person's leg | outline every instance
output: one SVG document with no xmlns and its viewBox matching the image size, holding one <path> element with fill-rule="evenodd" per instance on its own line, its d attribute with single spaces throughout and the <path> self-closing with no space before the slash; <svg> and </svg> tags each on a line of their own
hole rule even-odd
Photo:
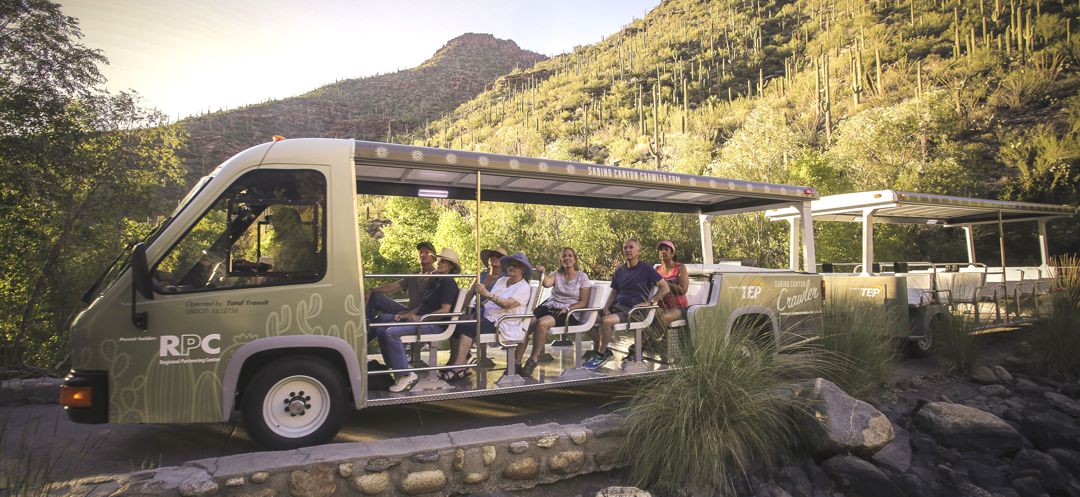
<svg viewBox="0 0 1080 497">
<path fill-rule="evenodd" d="M 622 313 L 615 313 L 605 316 L 601 322 L 598 339 L 597 352 L 603 354 L 607 349 L 613 338 L 614 326 L 622 322 L 623 320 Z"/>
<path fill-rule="evenodd" d="M 534 317 L 531 321 L 526 331 L 524 341 L 516 346 L 515 355 L 516 360 L 520 363 L 527 348 L 528 342 L 528 338 L 530 335 L 535 333 L 539 322 L 542 318 L 538 319 Z M 534 346 L 534 355 L 535 353 L 535 344 Z"/>
<path fill-rule="evenodd" d="M 456 344 L 454 344 L 454 338 L 452 337 L 452 360 L 450 365 L 459 365 L 464 363 L 476 335 L 476 323 L 463 323 L 457 325 L 454 335 L 456 338 Z"/>
<path fill-rule="evenodd" d="M 403 343 L 401 341 L 401 337 L 406 335 L 415 334 L 416 330 L 415 326 L 397 326 L 393 327 L 377 329 L 375 335 L 378 340 L 383 357 L 387 365 L 391 369 L 405 369 L 409 367 Z"/>
<path fill-rule="evenodd" d="M 393 321 L 393 316 L 398 313 L 408 310 L 405 306 L 395 301 L 385 294 L 376 292 L 373 292 L 368 301 L 364 303 L 366 307 L 365 312 L 369 322 L 386 322 Z"/>
<path fill-rule="evenodd" d="M 535 326 L 535 332 L 533 340 L 533 348 L 529 358 L 536 362 L 545 349 L 546 341 L 550 328 L 555 325 L 555 319 L 549 315 L 537 320 Z"/>
</svg>

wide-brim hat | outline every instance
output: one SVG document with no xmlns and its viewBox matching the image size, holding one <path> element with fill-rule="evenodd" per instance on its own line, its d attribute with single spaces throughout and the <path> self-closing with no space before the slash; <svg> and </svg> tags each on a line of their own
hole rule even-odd
<svg viewBox="0 0 1080 497">
<path fill-rule="evenodd" d="M 531 277 L 533 268 L 528 258 L 524 253 L 519 252 L 501 258 L 501 263 L 503 268 L 509 267 L 509 262 L 515 262 L 522 265 L 524 268 L 524 278 L 527 279 Z"/>
<path fill-rule="evenodd" d="M 508 251 L 504 248 L 500 247 L 497 247 L 492 249 L 487 249 L 481 250 L 480 254 L 480 258 L 481 264 L 486 264 L 490 256 L 497 254 L 500 258 L 504 257 L 508 255 Z"/>
<path fill-rule="evenodd" d="M 665 246 L 669 247 L 674 253 L 676 251 L 676 247 L 674 243 L 672 241 L 668 240 L 664 240 L 657 243 L 656 248 L 658 249 L 664 246 Z"/>
<path fill-rule="evenodd" d="M 459 273 L 461 269 L 461 266 L 458 253 L 450 248 L 443 248 L 436 257 L 438 261 L 439 260 L 445 260 L 451 263 L 456 271 L 452 272 Z"/>
</svg>

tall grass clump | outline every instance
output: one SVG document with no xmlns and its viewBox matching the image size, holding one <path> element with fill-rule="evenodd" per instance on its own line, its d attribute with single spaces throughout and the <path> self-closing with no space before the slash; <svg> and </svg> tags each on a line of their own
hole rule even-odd
<svg viewBox="0 0 1080 497">
<path fill-rule="evenodd" d="M 1066 256 L 1056 260 L 1056 288 L 1052 291 L 1052 311 L 1039 322 L 1034 330 L 1031 342 L 1037 367 L 1042 373 L 1056 377 L 1075 378 L 1080 376 L 1080 257 Z"/>
<path fill-rule="evenodd" d="M 976 335 L 973 317 L 952 313 L 935 316 L 929 324 L 931 336 L 934 341 L 933 348 L 934 353 L 945 365 L 950 372 L 960 375 L 970 374 L 981 351 L 981 343 Z"/>
<path fill-rule="evenodd" d="M 736 325 L 729 337 L 725 337 L 723 322 L 710 322 L 704 318 L 695 333 L 693 344 L 687 351 L 681 368 L 647 381 L 639 387 L 624 410 L 627 434 L 622 456 L 627 462 L 638 485 L 668 493 L 681 488 L 691 488 L 694 494 L 705 492 L 732 493 L 735 484 L 751 469 L 774 464 L 797 443 L 795 416 L 805 408 L 793 394 L 802 380 L 814 377 L 815 354 L 800 345 L 784 346 L 778 352 L 773 346 L 762 346 L 760 325 L 747 321 Z"/>
<path fill-rule="evenodd" d="M 890 308 L 871 301 L 841 298 L 831 298 L 824 304 L 821 335 L 814 345 L 822 350 L 822 359 L 828 362 L 828 367 L 823 370 L 823 376 L 835 383 L 848 393 L 857 396 L 878 391 L 891 380 L 898 352 L 893 331 L 899 327 L 906 329 L 907 316 L 892 312 Z"/>
</svg>

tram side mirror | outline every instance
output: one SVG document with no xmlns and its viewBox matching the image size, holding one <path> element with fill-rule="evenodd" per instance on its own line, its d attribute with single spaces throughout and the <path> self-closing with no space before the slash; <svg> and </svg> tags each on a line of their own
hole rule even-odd
<svg viewBox="0 0 1080 497">
<path fill-rule="evenodd" d="M 894 272 L 898 274 L 905 273 L 909 273 L 909 267 L 907 262 L 894 262 L 893 264 L 894 268 Z"/>
<path fill-rule="evenodd" d="M 153 300 L 152 276 L 148 267 L 145 245 L 142 243 L 138 243 L 132 249 L 132 280 L 133 287 L 140 295 L 149 300 Z"/>
</svg>

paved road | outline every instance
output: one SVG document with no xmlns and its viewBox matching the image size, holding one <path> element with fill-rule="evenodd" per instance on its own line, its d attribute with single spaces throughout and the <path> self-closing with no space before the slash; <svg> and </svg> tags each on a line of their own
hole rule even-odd
<svg viewBox="0 0 1080 497">
<path fill-rule="evenodd" d="M 170 425 L 83 425 L 70 422 L 57 405 L 0 406 L 0 473 L 26 472 L 26 461 L 31 461 L 32 470 L 40 473 L 34 477 L 40 481 L 57 481 L 98 474 L 127 472 L 164 466 L 178 465 L 191 460 L 257 451 L 261 448 L 248 439 L 238 421 L 233 423 Z M 430 434 L 508 424 L 574 423 L 591 416 L 613 411 L 621 405 L 618 400 L 633 392 L 628 383 L 614 383 L 568 390 L 555 390 L 424 404 L 372 408 L 353 413 L 336 441 L 352 442 Z"/>
</svg>

